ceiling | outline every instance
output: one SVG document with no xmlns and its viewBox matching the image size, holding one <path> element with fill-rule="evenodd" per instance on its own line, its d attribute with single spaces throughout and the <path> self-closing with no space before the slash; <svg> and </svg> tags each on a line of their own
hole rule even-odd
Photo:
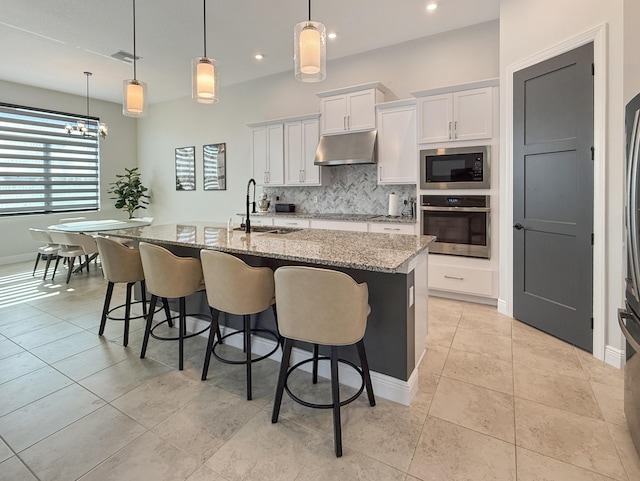
<svg viewBox="0 0 640 481">
<path fill-rule="evenodd" d="M 133 77 L 133 65 L 109 57 L 119 50 L 133 53 L 132 0 L 89 1 L 85 0 L 0 0 L 0 79 L 80 95 L 85 95 L 85 71 L 92 71 L 90 97 L 116 102 L 121 102 L 122 81 Z M 439 8 L 432 12 L 426 12 L 427 0 L 314 0 L 312 4 L 312 19 L 325 23 L 328 32 L 337 32 L 337 39 L 328 40 L 327 59 L 331 60 L 495 19 L 499 16 L 499 0 L 439 0 Z M 293 30 L 296 23 L 308 19 L 308 3 L 303 0 L 207 0 L 207 55 L 218 59 L 221 85 L 225 86 L 293 69 Z M 136 0 L 136 54 L 141 57 L 137 64 L 137 79 L 148 83 L 149 102 L 154 103 L 191 95 L 191 58 L 203 55 L 203 5 L 201 0 Z M 263 53 L 263 61 L 254 60 L 255 53 Z"/>
</svg>

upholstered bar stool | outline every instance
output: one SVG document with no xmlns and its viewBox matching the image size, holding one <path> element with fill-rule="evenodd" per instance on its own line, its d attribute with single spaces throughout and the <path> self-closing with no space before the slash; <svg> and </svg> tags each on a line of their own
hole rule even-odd
<svg viewBox="0 0 640 481">
<path fill-rule="evenodd" d="M 375 402 L 363 339 L 370 310 L 368 303 L 368 288 L 366 283 L 359 284 L 345 273 L 326 269 L 292 266 L 285 266 L 276 270 L 275 275 L 276 296 L 278 300 L 279 329 L 284 341 L 283 353 L 278 380 L 272 417 L 272 423 L 277 422 L 284 390 L 295 401 L 308 407 L 333 410 L 333 415 L 335 452 L 337 457 L 342 456 L 342 447 L 340 407 L 354 401 L 366 388 L 370 405 L 374 406 Z M 314 404 L 301 399 L 291 392 L 287 384 L 288 377 L 295 369 L 309 362 L 317 363 L 317 348 L 311 357 L 289 367 L 291 354 L 294 341 L 301 341 L 317 345 L 330 346 L 330 357 L 320 355 L 319 359 L 330 359 L 332 404 Z M 345 363 L 355 369 L 362 377 L 362 385 L 357 393 L 344 401 L 340 401 L 338 370 L 338 362 Z M 346 346 L 356 344 L 360 360 L 360 367 L 348 361 L 338 358 L 338 346 Z"/>
<path fill-rule="evenodd" d="M 107 319 L 124 321 L 124 332 L 123 345 L 128 346 L 128 340 L 130 320 L 147 318 L 146 300 L 146 290 L 145 279 L 139 250 L 128 247 L 110 238 L 104 237 L 96 237 L 96 241 L 104 276 L 108 283 L 99 331 L 99 336 L 103 335 Z M 126 283 L 126 302 L 110 309 L 114 286 L 118 283 Z M 136 282 L 140 282 L 142 300 L 132 302 L 132 289 Z M 143 314 L 131 317 L 131 305 L 141 302 Z M 125 310 L 123 318 L 113 316 L 112 312 L 124 306 Z M 171 319 L 171 315 L 168 309 L 168 305 L 164 302 L 164 307 L 167 318 Z"/>
<path fill-rule="evenodd" d="M 186 297 L 204 289 L 203 275 L 200 260 L 189 257 L 179 257 L 163 247 L 152 244 L 141 242 L 139 248 L 147 290 L 152 295 L 149 308 L 140 358 L 145 358 L 149 336 L 162 340 L 177 340 L 179 344 L 179 370 L 183 370 L 183 352 L 184 340 L 203 333 L 208 327 L 196 333 L 186 334 L 186 310 L 185 303 Z M 154 314 L 159 297 L 167 304 L 167 299 L 179 299 L 178 337 L 166 337 L 154 334 L 153 330 L 160 325 L 167 322 L 171 328 L 171 318 L 167 314 L 167 319 L 158 323 L 152 327 Z"/>
<path fill-rule="evenodd" d="M 277 351 L 281 340 L 277 333 L 264 329 L 251 329 L 251 315 L 259 313 L 271 307 L 276 316 L 273 271 L 268 267 L 253 267 L 236 257 L 225 253 L 209 250 L 201 250 L 200 256 L 205 282 L 208 303 L 212 314 L 212 331 L 210 331 L 201 380 L 206 381 L 211 355 L 222 362 L 230 364 L 246 364 L 246 383 L 247 399 L 252 400 L 252 364 L 268 357 Z M 216 348 L 225 338 L 242 333 L 245 356 L 245 360 L 232 360 L 222 357 L 216 352 Z M 215 333 L 219 331 L 218 319 L 220 312 L 243 316 L 243 329 L 226 335 L 214 342 Z M 273 337 L 276 342 L 274 348 L 265 355 L 253 357 L 251 350 L 251 335 L 256 332 L 263 332 Z"/>
<path fill-rule="evenodd" d="M 44 244 L 38 248 L 37 255 L 33 271 L 33 276 L 35 276 L 35 272 L 38 264 L 41 258 L 47 261 L 43 277 L 43 281 L 45 279 L 52 259 L 56 259 L 60 246 L 53 242 L 50 234 L 47 230 L 34 228 L 29 228 L 30 234 L 34 240 Z"/>
</svg>

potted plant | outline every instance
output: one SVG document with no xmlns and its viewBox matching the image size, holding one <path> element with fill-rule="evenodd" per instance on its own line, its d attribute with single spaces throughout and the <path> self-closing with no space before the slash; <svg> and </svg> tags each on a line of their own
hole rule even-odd
<svg viewBox="0 0 640 481">
<path fill-rule="evenodd" d="M 149 190 L 141 183 L 140 174 L 137 167 L 131 169 L 125 168 L 125 175 L 116 174 L 117 181 L 109 184 L 112 186 L 107 192 L 116 196 L 110 198 L 116 200 L 115 208 L 127 211 L 130 219 L 134 216 L 134 212 L 138 209 L 145 209 L 149 203 L 146 199 L 151 198 L 144 193 Z"/>
</svg>

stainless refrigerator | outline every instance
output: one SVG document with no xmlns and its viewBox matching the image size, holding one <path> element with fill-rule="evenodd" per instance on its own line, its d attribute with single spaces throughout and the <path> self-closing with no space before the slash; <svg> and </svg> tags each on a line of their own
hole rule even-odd
<svg viewBox="0 0 640 481">
<path fill-rule="evenodd" d="M 625 309 L 619 311 L 618 318 L 621 329 L 626 339 L 626 364 L 624 370 L 624 409 L 629 429 L 637 451 L 640 455 L 640 93 L 634 99 L 627 104 L 625 115 L 627 156 L 626 169 L 626 204 L 625 213 L 627 256 L 627 268 L 625 302 Z"/>
</svg>

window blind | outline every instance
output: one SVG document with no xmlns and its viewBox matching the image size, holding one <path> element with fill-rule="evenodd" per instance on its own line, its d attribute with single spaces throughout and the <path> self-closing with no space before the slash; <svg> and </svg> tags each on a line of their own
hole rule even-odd
<svg viewBox="0 0 640 481">
<path fill-rule="evenodd" d="M 98 119 L 94 117 L 81 117 L 74 115 L 0 103 L 0 216 L 95 210 L 99 209 L 99 164 Z M 69 135 L 65 130 L 66 125 L 76 125 L 78 120 L 84 121 L 88 131 L 86 135 L 76 134 Z"/>
</svg>

